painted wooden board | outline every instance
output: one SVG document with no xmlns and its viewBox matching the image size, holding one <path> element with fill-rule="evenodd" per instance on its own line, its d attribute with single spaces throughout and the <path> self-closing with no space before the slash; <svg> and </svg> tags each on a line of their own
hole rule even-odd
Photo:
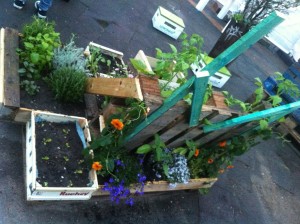
<svg viewBox="0 0 300 224">
<path fill-rule="evenodd" d="M 114 97 L 127 98 L 135 98 L 141 100 L 143 100 L 143 96 L 141 90 L 139 80 L 138 78 L 104 78 L 98 77 L 100 78 L 89 78 L 86 90 L 87 93 L 110 96 Z"/>
<path fill-rule="evenodd" d="M 169 183 L 166 181 L 161 181 L 147 182 L 144 187 L 144 191 L 145 193 L 156 192 L 168 191 L 185 190 L 193 189 L 208 188 L 212 187 L 212 186 L 217 180 L 217 178 L 200 178 L 198 179 L 190 179 L 188 183 L 186 184 L 179 184 L 174 188 L 170 188 Z M 98 190 L 93 193 L 93 196 L 102 196 L 109 195 L 109 192 L 105 191 L 102 190 L 104 186 L 100 184 Z M 137 190 L 133 187 L 129 190 L 133 193 Z"/>
</svg>

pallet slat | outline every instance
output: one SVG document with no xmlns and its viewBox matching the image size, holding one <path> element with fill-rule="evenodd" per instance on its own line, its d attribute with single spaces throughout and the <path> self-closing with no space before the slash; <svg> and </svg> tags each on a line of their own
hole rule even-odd
<svg viewBox="0 0 300 224">
<path fill-rule="evenodd" d="M 18 31 L 10 28 L 5 28 L 4 37 L 4 55 L 5 59 L 3 64 L 4 74 L 4 106 L 12 108 L 20 108 L 20 80 L 18 71 L 19 67 L 19 58 L 16 52 L 19 42 Z"/>
</svg>

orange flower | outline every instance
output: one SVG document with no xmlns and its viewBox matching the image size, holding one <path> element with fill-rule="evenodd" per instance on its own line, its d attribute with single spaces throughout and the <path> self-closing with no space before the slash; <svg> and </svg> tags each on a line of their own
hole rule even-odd
<svg viewBox="0 0 300 224">
<path fill-rule="evenodd" d="M 93 162 L 92 166 L 92 170 L 93 169 L 96 171 L 100 171 L 102 168 L 103 166 L 99 163 L 101 162 Z"/>
<path fill-rule="evenodd" d="M 219 142 L 219 147 L 225 147 L 226 145 L 226 141 L 221 141 L 223 142 Z"/>
<path fill-rule="evenodd" d="M 194 155 L 196 157 L 198 157 L 200 150 L 198 149 L 196 149 Z"/>
<path fill-rule="evenodd" d="M 217 172 L 221 174 L 224 173 L 224 169 L 221 169 Z"/>
<path fill-rule="evenodd" d="M 228 165 L 227 168 L 230 169 L 234 168 L 234 166 L 232 165 Z"/>
<path fill-rule="evenodd" d="M 211 164 L 215 161 L 213 159 L 209 158 L 208 160 L 208 164 Z"/>
<path fill-rule="evenodd" d="M 124 126 L 124 124 L 118 119 L 112 119 L 111 123 L 114 127 L 115 128 L 119 130 L 122 130 Z"/>
</svg>

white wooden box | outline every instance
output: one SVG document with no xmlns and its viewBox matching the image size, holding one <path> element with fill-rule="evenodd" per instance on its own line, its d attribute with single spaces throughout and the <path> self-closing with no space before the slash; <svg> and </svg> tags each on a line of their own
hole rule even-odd
<svg viewBox="0 0 300 224">
<path fill-rule="evenodd" d="M 222 88 L 227 81 L 228 81 L 231 76 L 231 74 L 227 68 L 225 67 L 223 67 L 217 72 L 211 76 L 209 78 L 209 82 L 214 86 L 218 88 Z M 191 68 L 194 74 L 197 75 L 197 73 L 199 73 L 203 67 L 210 63 L 210 62 L 214 59 L 206 55 L 202 55 L 202 60 L 200 60 L 196 63 L 191 64 Z"/>
<path fill-rule="evenodd" d="M 160 6 L 155 13 L 152 19 L 153 27 L 157 29 L 171 37 L 175 39 L 177 39 L 183 31 L 185 27 L 183 20 L 179 17 Z"/>
<path fill-rule="evenodd" d="M 87 121 L 85 118 L 64 115 L 44 112 L 31 111 L 31 119 L 27 122 L 26 127 L 26 192 L 28 201 L 59 200 L 87 200 L 91 198 L 93 192 L 97 190 L 98 186 L 97 176 L 95 171 L 93 170 L 90 171 L 89 176 L 91 183 L 91 187 L 44 187 L 35 180 L 38 176 L 38 169 L 36 161 L 36 145 L 35 128 L 36 116 L 43 120 L 57 123 L 66 122 L 78 122 L 83 131 L 85 138 L 87 142 L 91 140 L 90 134 Z"/>
</svg>

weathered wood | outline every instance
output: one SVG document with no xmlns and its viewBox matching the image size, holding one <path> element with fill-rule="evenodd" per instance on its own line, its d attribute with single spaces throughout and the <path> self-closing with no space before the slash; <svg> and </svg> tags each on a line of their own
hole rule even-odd
<svg viewBox="0 0 300 224">
<path fill-rule="evenodd" d="M 169 186 L 169 182 L 165 181 L 161 181 L 147 182 L 144 187 L 144 191 L 145 193 L 156 192 L 167 191 L 186 190 L 191 189 L 210 188 L 217 180 L 217 178 L 201 178 L 197 179 L 190 179 L 188 183 L 186 184 L 177 184 L 176 187 L 172 188 Z M 109 195 L 109 192 L 103 190 L 104 185 L 99 185 L 99 187 L 97 191 L 93 193 L 93 196 L 102 196 Z M 134 185 L 130 188 L 131 193 L 135 193 L 136 189 Z"/>
<path fill-rule="evenodd" d="M 135 98 L 141 100 L 143 100 L 143 96 L 141 90 L 139 80 L 136 78 L 104 78 L 98 77 L 100 78 L 89 78 L 86 90 L 87 93 L 110 96 L 114 97 L 127 98 Z"/>
<path fill-rule="evenodd" d="M 32 109 L 24 108 L 18 108 L 15 112 L 14 117 L 14 121 L 17 122 L 25 123 L 29 121 L 30 121 Z"/>
<path fill-rule="evenodd" d="M 20 80 L 18 71 L 19 67 L 19 58 L 16 52 L 17 47 L 18 49 L 19 42 L 18 31 L 10 28 L 5 28 L 4 35 L 4 50 L 3 52 L 4 56 L 4 60 L 2 65 L 1 63 L 1 68 L 3 65 L 3 72 L 4 76 L 3 80 L 4 86 L 4 106 L 12 108 L 20 108 Z"/>
<path fill-rule="evenodd" d="M 199 136 L 202 136 L 204 132 L 203 131 L 202 126 L 204 125 L 202 125 L 195 127 L 191 127 L 185 134 L 181 136 L 176 138 L 177 139 L 171 142 L 168 146 L 172 148 L 184 145 L 185 141 L 188 140 L 193 140 Z M 233 115 L 230 113 L 220 114 L 219 111 L 216 111 L 216 113 L 210 114 L 213 116 L 206 119 L 208 119 L 210 123 L 214 123 L 226 120 L 227 119 Z M 206 137 L 209 138 L 209 137 L 210 136 Z"/>
<path fill-rule="evenodd" d="M 99 110 L 97 102 L 97 96 L 92 94 L 86 94 L 88 93 L 84 94 L 85 103 L 86 107 L 86 116 L 89 117 L 94 117 L 99 116 Z"/>
</svg>

